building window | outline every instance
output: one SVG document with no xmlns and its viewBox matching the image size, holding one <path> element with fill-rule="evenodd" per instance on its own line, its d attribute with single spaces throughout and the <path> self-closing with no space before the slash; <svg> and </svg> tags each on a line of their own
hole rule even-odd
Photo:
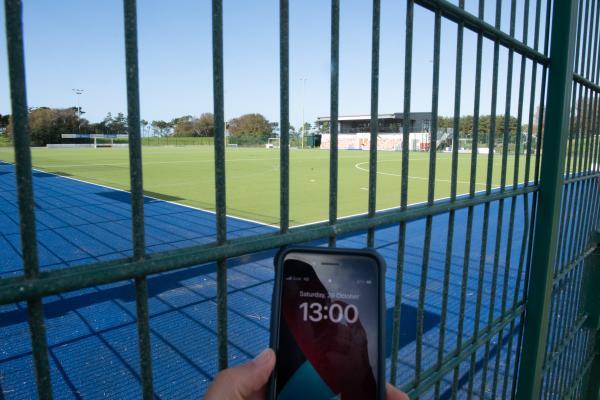
<svg viewBox="0 0 600 400">
<path fill-rule="evenodd" d="M 429 119 L 425 119 L 424 121 L 423 119 L 423 131 L 428 132 L 430 132 L 431 126 L 431 121 Z"/>
</svg>

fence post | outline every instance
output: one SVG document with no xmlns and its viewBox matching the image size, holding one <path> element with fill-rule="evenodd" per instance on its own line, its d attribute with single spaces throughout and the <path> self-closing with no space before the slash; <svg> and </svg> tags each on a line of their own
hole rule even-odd
<svg viewBox="0 0 600 400">
<path fill-rule="evenodd" d="M 540 395 L 543 365 L 544 361 L 553 281 L 553 272 L 556 259 L 558 223 L 559 219 L 564 176 L 564 161 L 568 134 L 569 110 L 573 74 L 577 5 L 576 0 L 553 1 L 551 42 L 546 114 L 539 188 L 539 197 L 535 222 L 529 284 L 525 308 L 525 323 L 521 362 L 519 368 L 516 398 L 522 400 L 538 399 Z"/>
<path fill-rule="evenodd" d="M 585 292 L 584 290 L 585 302 L 585 309 L 588 314 L 588 318 L 586 322 L 588 328 L 592 330 L 595 334 L 592 338 L 595 342 L 595 353 L 588 377 L 588 383 L 586 399 L 591 400 L 600 400 L 600 379 L 597 378 L 600 376 L 600 293 L 597 286 L 600 281 L 600 229 L 593 234 L 592 243 L 596 243 L 596 248 L 586 259 Z"/>
</svg>

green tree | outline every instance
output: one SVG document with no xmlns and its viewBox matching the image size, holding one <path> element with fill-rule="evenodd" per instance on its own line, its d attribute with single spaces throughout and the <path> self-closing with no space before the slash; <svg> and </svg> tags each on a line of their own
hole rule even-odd
<svg viewBox="0 0 600 400">
<path fill-rule="evenodd" d="M 172 123 L 174 127 L 174 136 L 201 137 L 210 137 L 214 136 L 214 117 L 212 113 L 204 113 L 198 118 L 190 116 L 186 116 L 174 119 Z"/>
<path fill-rule="evenodd" d="M 147 120 L 143 119 L 140 120 L 141 132 L 142 130 L 141 135 L 143 136 L 147 136 L 146 133 L 149 126 L 149 122 Z"/>
<path fill-rule="evenodd" d="M 260 144 L 265 143 L 272 133 L 272 127 L 267 119 L 262 114 L 246 114 L 228 121 L 229 134 L 232 141 L 239 144 Z"/>
<path fill-rule="evenodd" d="M 186 115 L 170 120 L 170 124 L 173 128 L 173 136 L 193 136 L 193 122 L 192 122 L 194 118 L 190 115 Z"/>
<path fill-rule="evenodd" d="M 84 119 L 78 120 L 77 108 L 55 109 L 45 107 L 41 107 L 30 110 L 29 115 L 29 129 L 31 144 L 35 146 L 44 146 L 49 143 L 59 143 L 62 141 L 61 134 L 75 133 L 79 124 L 83 130 L 87 129 L 89 122 Z M 8 133 L 11 138 L 13 134 L 12 122 L 8 127 Z"/>
<path fill-rule="evenodd" d="M 329 132 L 330 122 L 328 121 L 324 121 L 320 123 L 316 122 L 315 121 L 315 126 L 317 126 L 319 131 L 319 133 L 324 134 L 331 133 Z"/>
<path fill-rule="evenodd" d="M 447 117 L 439 116 L 438 119 L 438 129 L 443 130 L 449 129 L 453 128 L 453 124 L 454 118 L 452 117 Z"/>
<path fill-rule="evenodd" d="M 505 122 L 505 114 L 495 116 L 495 133 L 496 145 L 501 145 L 503 141 L 505 129 L 508 129 L 508 142 L 512 144 L 516 142 L 518 127 L 518 121 L 516 117 L 512 116 Z M 491 115 L 480 115 L 478 122 L 478 141 L 479 145 L 488 143 L 488 137 L 492 128 L 492 122 Z M 460 117 L 459 122 L 459 137 L 472 137 L 474 128 L 474 117 L 471 115 L 465 115 Z M 439 129 L 450 128 L 454 128 L 454 118 L 441 116 L 438 119 Z M 526 124 L 521 126 L 521 135 L 526 135 L 528 128 Z M 536 127 L 534 123 L 534 137 L 536 134 Z"/>
<path fill-rule="evenodd" d="M 303 128 L 301 128 L 303 134 L 307 135 L 310 132 L 311 128 L 311 124 L 307 122 L 305 122 Z"/>
<path fill-rule="evenodd" d="M 172 128 L 172 124 L 163 120 L 153 120 L 151 124 L 151 126 L 153 130 L 155 135 L 160 136 L 165 136 L 169 134 Z"/>
<path fill-rule="evenodd" d="M 10 119 L 10 115 L 4 115 L 0 114 L 0 130 L 3 129 L 4 129 L 9 125 Z"/>
<path fill-rule="evenodd" d="M 127 117 L 122 113 L 118 113 L 116 117 L 112 117 L 111 113 L 108 114 L 104 121 L 108 132 L 118 134 L 127 134 L 128 125 L 127 121 Z"/>
<path fill-rule="evenodd" d="M 203 113 L 197 120 L 196 125 L 196 129 L 198 136 L 205 137 L 214 137 L 214 115 L 211 113 Z"/>
<path fill-rule="evenodd" d="M 462 116 L 459 121 L 459 132 L 463 134 L 468 135 L 472 134 L 473 128 L 473 116 L 471 115 L 465 115 L 467 116 Z"/>
</svg>

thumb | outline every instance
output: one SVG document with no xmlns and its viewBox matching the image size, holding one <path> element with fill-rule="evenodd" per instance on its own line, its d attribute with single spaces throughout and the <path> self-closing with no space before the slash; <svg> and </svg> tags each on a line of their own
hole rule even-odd
<svg viewBox="0 0 600 400">
<path fill-rule="evenodd" d="M 263 391 L 275 364 L 275 354 L 272 349 L 267 348 L 254 359 L 245 364 L 231 368 L 225 369 L 218 374 L 209 388 L 205 396 L 205 400 L 238 399 L 246 399 L 253 398 Z"/>
<path fill-rule="evenodd" d="M 248 363 L 232 368 L 231 371 L 233 382 L 235 382 L 236 390 L 241 396 L 248 396 L 264 387 L 268 380 L 275 364 L 275 354 L 273 350 L 268 347 Z"/>
</svg>

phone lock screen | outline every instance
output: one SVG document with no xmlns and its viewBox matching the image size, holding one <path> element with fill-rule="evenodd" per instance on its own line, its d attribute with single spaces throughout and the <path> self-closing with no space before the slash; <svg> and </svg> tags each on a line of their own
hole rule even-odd
<svg viewBox="0 0 600 400">
<path fill-rule="evenodd" d="M 284 257 L 280 277 L 279 333 L 277 340 L 277 361 L 274 394 L 278 400 L 303 399 L 377 399 L 378 387 L 380 326 L 379 315 L 379 268 L 376 258 L 367 256 L 338 254 L 322 254 L 306 252 L 289 252 Z"/>
</svg>

